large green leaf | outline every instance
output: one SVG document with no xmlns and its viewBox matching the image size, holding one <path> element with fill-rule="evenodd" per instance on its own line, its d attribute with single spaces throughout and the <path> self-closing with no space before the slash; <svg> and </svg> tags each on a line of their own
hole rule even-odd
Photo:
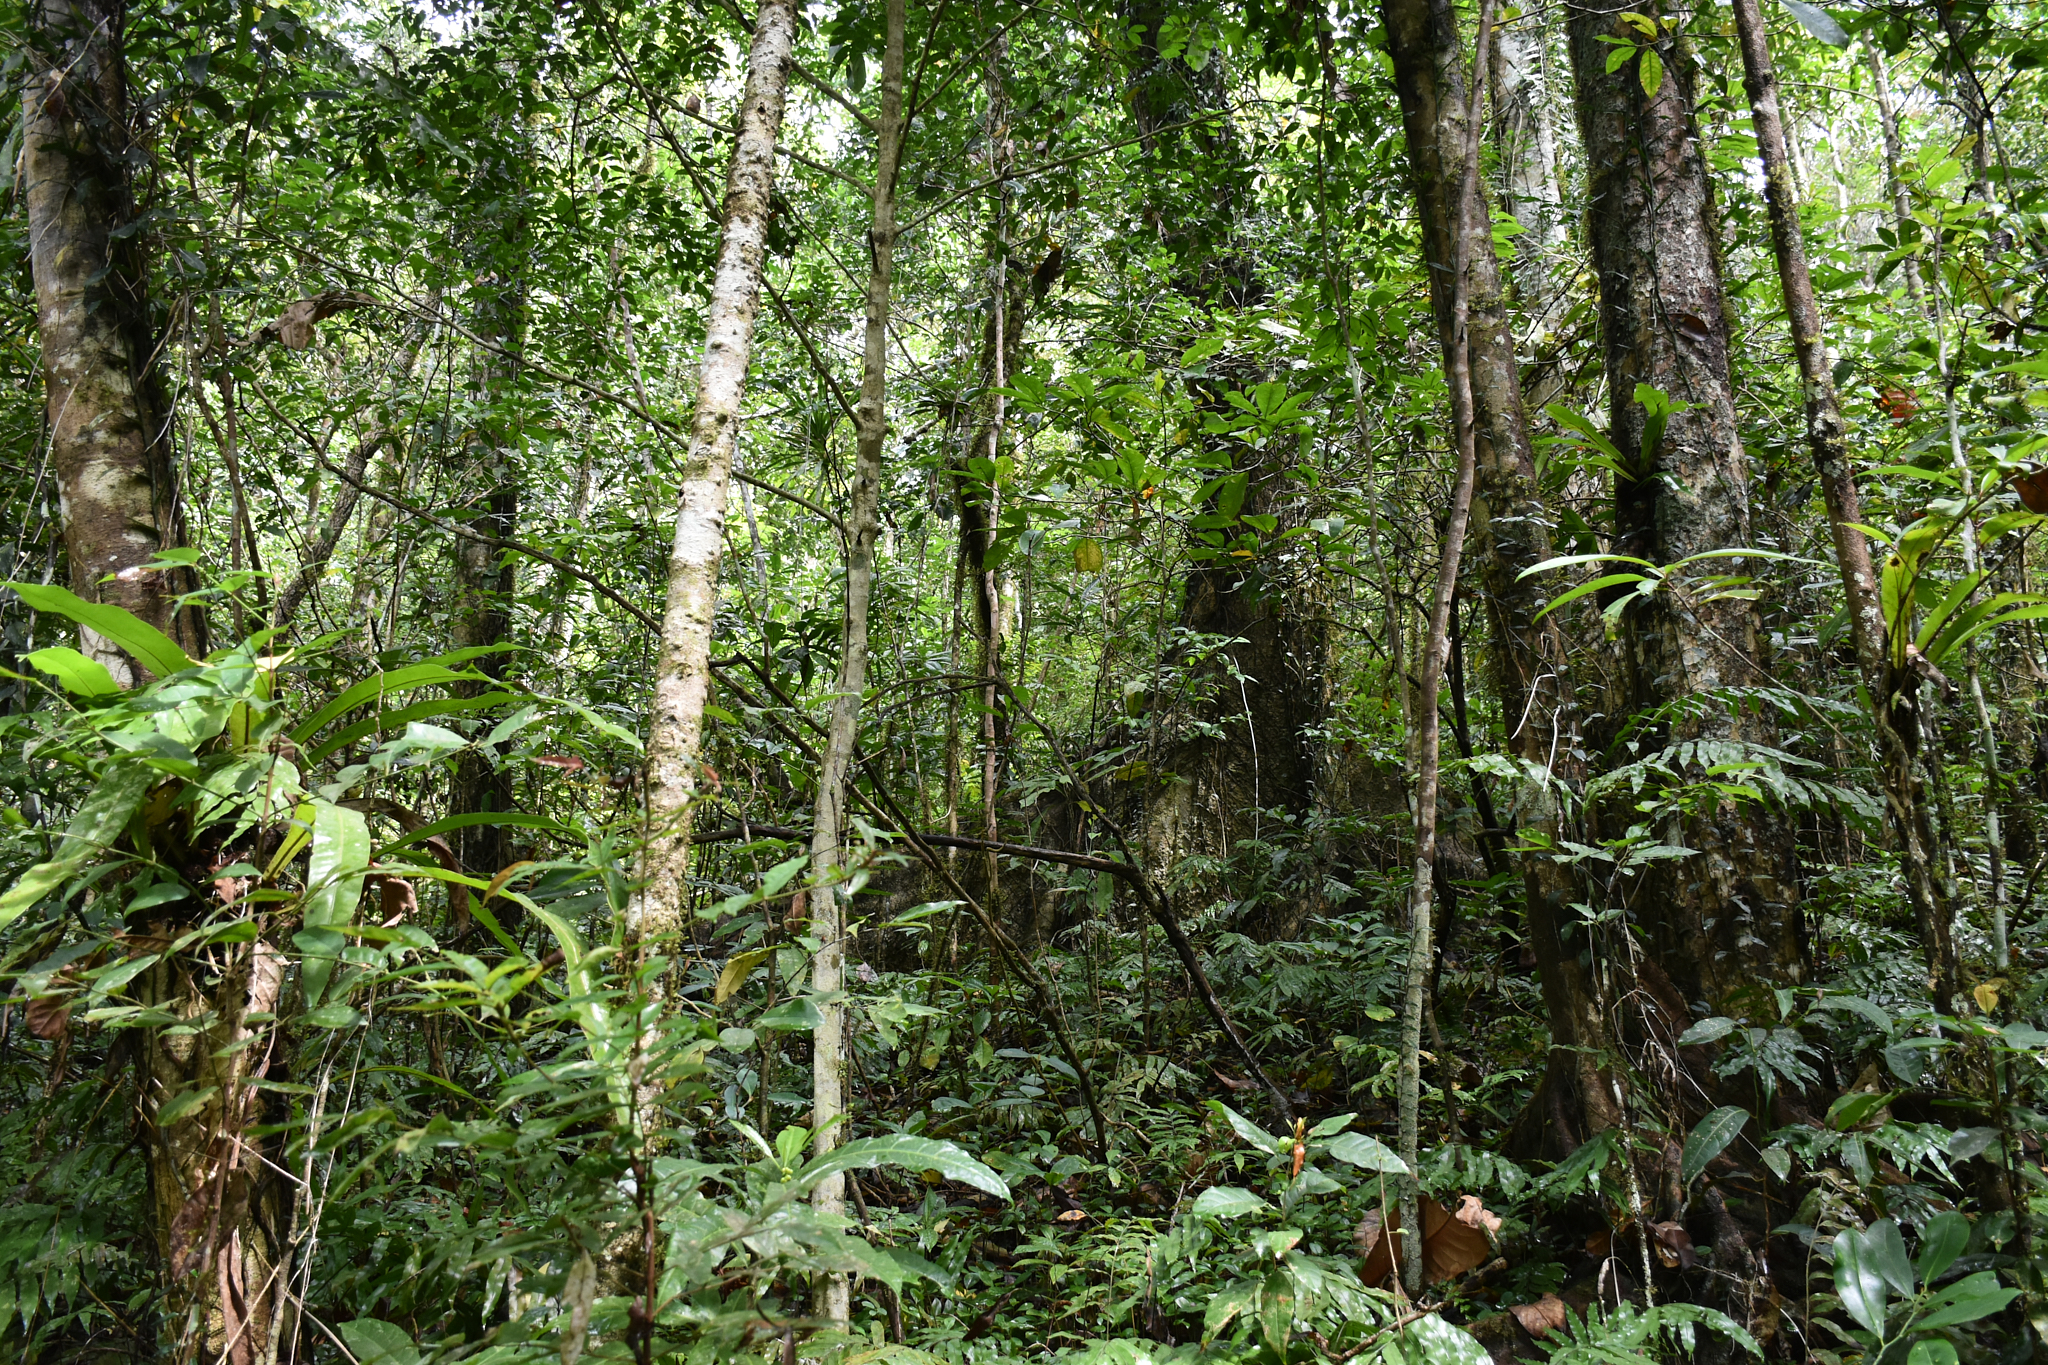
<svg viewBox="0 0 2048 1365">
<path fill-rule="evenodd" d="M 1007 1199 L 1011 1192 L 999 1175 L 953 1143 L 907 1135 L 895 1134 L 852 1140 L 816 1158 L 804 1167 L 796 1178 L 800 1188 L 809 1189 L 825 1176 L 853 1169 L 893 1165 L 919 1171 L 935 1168 L 945 1177 Z"/>
<path fill-rule="evenodd" d="M 159 630 L 116 605 L 89 602 L 59 586 L 10 582 L 0 585 L 11 590 L 36 611 L 60 615 L 89 628 L 128 653 L 148 671 L 161 678 L 193 667 L 193 662 L 179 646 Z"/>
<path fill-rule="evenodd" d="M 1834 1243 L 1834 1276 L 1837 1293 L 1845 1308 L 1858 1323 L 1873 1333 L 1882 1333 L 1885 1315 L 1886 1287 L 1884 1277 L 1867 1249 L 1863 1232 L 1848 1228 L 1836 1236 Z"/>
<path fill-rule="evenodd" d="M 1864 1247 L 1871 1262 L 1894 1292 L 1902 1296 L 1910 1296 L 1915 1290 L 1914 1272 L 1897 1223 L 1889 1218 L 1872 1223 L 1864 1232 Z"/>
<path fill-rule="evenodd" d="M 1408 1359 L 1426 1361 L 1430 1365 L 1492 1365 L 1492 1356 L 1478 1340 L 1465 1330 L 1433 1314 L 1420 1318 L 1408 1325 L 1400 1335 Z"/>
<path fill-rule="evenodd" d="M 1208 1102 L 1210 1109 L 1225 1119 L 1241 1139 L 1270 1154 L 1281 1154 L 1291 1150 L 1293 1139 L 1268 1133 L 1219 1101 L 1212 1100 Z"/>
<path fill-rule="evenodd" d="M 339 1331 L 358 1365 L 418 1365 L 421 1355 L 410 1334 L 395 1324 L 373 1319 L 358 1319 L 340 1325 Z"/>
<path fill-rule="evenodd" d="M 444 698 L 419 701 L 398 709 L 383 712 L 335 730 L 306 752 L 307 762 L 317 762 L 332 753 L 370 735 L 386 730 L 401 728 L 411 721 L 487 709 L 523 700 L 523 694 L 497 691 L 473 697 Z"/>
<path fill-rule="evenodd" d="M 1194 1213 L 1225 1219 L 1235 1218 L 1270 1207 L 1265 1200 L 1249 1190 L 1228 1186 L 1214 1186 L 1202 1192 L 1195 1201 L 1193 1207 Z"/>
<path fill-rule="evenodd" d="M 291 732 L 294 741 L 303 745 L 317 732 L 340 716 L 389 695 L 435 684 L 463 681 L 488 681 L 476 670 L 451 668 L 445 661 L 435 660 L 385 672 L 355 684 L 334 698 Z"/>
<path fill-rule="evenodd" d="M 1688 1185 L 1740 1134 L 1748 1119 L 1747 1111 L 1733 1106 L 1724 1106 L 1709 1113 L 1688 1137 L 1683 1150 L 1681 1166 L 1681 1184 Z"/>
<path fill-rule="evenodd" d="M 1329 1142 L 1327 1149 L 1332 1157 L 1365 1170 L 1385 1173 L 1406 1174 L 1410 1169 L 1400 1156 L 1377 1139 L 1365 1134 L 1348 1132 L 1340 1134 Z"/>
<path fill-rule="evenodd" d="M 305 929 L 333 931 L 351 922 L 361 896 L 371 852 L 367 823 L 360 812 L 323 801 L 315 801 L 303 918 Z M 309 951 L 302 961 L 301 979 L 308 1007 L 319 1004 L 338 960 L 332 951 Z M 332 942 L 337 950 L 341 939 L 336 932 Z"/>
<path fill-rule="evenodd" d="M 1922 1284 L 1932 1284 L 1953 1263 L 1966 1247 L 1971 1231 L 1971 1224 L 1965 1215 L 1952 1211 L 1937 1215 L 1928 1221 L 1921 1233 L 1919 1253 L 1915 1267 Z"/>
<path fill-rule="evenodd" d="M 118 760 L 103 771 L 99 782 L 62 835 L 53 858 L 29 869 L 5 895 L 0 895 L 0 927 L 10 923 L 110 849 L 161 775 L 144 763 Z"/>
<path fill-rule="evenodd" d="M 104 664 L 68 647 L 58 646 L 35 651 L 24 656 L 25 660 L 40 671 L 50 674 L 69 692 L 89 699 L 107 697 L 118 693 L 122 690 Z"/>
</svg>

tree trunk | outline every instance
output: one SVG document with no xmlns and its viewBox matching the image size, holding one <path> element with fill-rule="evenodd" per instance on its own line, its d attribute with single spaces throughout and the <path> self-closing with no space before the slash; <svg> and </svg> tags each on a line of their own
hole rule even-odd
<svg viewBox="0 0 2048 1365">
<path fill-rule="evenodd" d="M 1874 707 L 1888 808 L 1931 976 L 1942 1000 L 1954 992 L 1956 970 L 1951 935 L 1953 909 L 1933 862 L 1932 828 L 1917 759 L 1919 677 L 1906 668 L 1895 666 L 1887 642 L 1878 582 L 1861 524 L 1862 514 L 1846 445 L 1846 430 L 1824 344 L 1824 325 L 1811 280 L 1800 227 L 1776 79 L 1759 0 L 1733 0 L 1755 133 L 1765 173 L 1765 193 L 1778 272 L 1804 392 L 1807 441 L 1824 494 L 1858 664 Z M 1994 823 L 1993 856 L 1998 852 Z"/>
<path fill-rule="evenodd" d="M 1556 173 L 1555 133 L 1543 81 L 1547 32 L 1540 16 L 1524 15 L 1500 26 L 1494 37 L 1490 75 L 1495 110 L 1495 138 L 1499 158 L 1502 200 L 1522 232 L 1515 239 L 1514 276 L 1523 304 L 1534 317 L 1543 318 L 1559 292 L 1553 277 L 1568 238 Z"/>
<path fill-rule="evenodd" d="M 821 945 L 812 962 L 814 989 L 827 997 L 843 988 L 847 911 L 851 900 L 843 875 L 845 785 L 856 746 L 867 671 L 869 613 L 879 515 L 882 466 L 887 429 L 887 343 L 896 223 L 895 187 L 903 142 L 905 0 L 885 0 L 885 38 L 876 129 L 877 142 L 861 396 L 857 409 L 857 452 L 847 519 L 845 616 L 840 663 L 818 782 L 811 848 L 812 934 Z M 833 1122 L 844 1114 L 845 1006 L 823 1003 L 813 1042 L 813 1118 L 815 1150 L 821 1154 L 837 1146 L 842 1136 Z M 843 1274 L 826 1278 L 822 1316 L 842 1330 L 850 1319 L 849 1283 Z M 811 1202 L 820 1213 L 842 1215 L 845 1207 L 845 1176 L 832 1174 L 816 1187 Z"/>
<path fill-rule="evenodd" d="M 1500 273 L 1490 233 L 1468 233 L 1467 314 L 1464 337 L 1473 413 L 1476 471 L 1471 530 L 1491 626 L 1494 680 L 1511 752 L 1548 781 L 1524 780 L 1516 800 L 1522 825 L 1552 841 L 1565 835 L 1561 805 L 1548 782 L 1581 777 L 1575 704 L 1564 667 L 1565 649 L 1554 617 L 1538 621 L 1547 594 L 1540 579 L 1522 574 L 1550 557 L 1549 520 L 1538 486 Z M 1419 207 L 1440 344 L 1447 366 L 1457 346 L 1452 270 L 1460 248 L 1452 227 L 1460 151 L 1468 138 L 1467 102 L 1455 13 L 1447 0 L 1388 0 L 1382 7 L 1403 112 L 1411 175 Z M 1545 1122 L 1545 1146 L 1570 1147 L 1616 1121 L 1609 1087 L 1602 1081 L 1600 1055 L 1608 1037 L 1585 966 L 1562 942 L 1560 917 L 1580 893 L 1570 869 L 1538 853 L 1521 859 L 1529 936 L 1537 959 L 1553 1043 L 1541 1115 L 1571 1114 L 1569 1125 Z"/>
<path fill-rule="evenodd" d="M 680 931 L 689 858 L 691 807 L 697 795 L 703 712 L 711 683 L 710 655 L 729 480 L 751 352 L 775 168 L 775 149 L 793 57 L 795 10 L 792 0 L 762 0 L 751 47 L 706 322 L 706 340 L 677 510 L 650 718 L 646 780 L 645 883 L 632 910 L 632 931 L 643 940 Z"/>
<path fill-rule="evenodd" d="M 1901 246 L 1917 239 L 1918 230 L 1913 217 L 1910 196 L 1903 177 L 1903 146 L 1885 58 L 1879 44 L 1868 41 L 1863 44 L 1867 65 L 1873 79 L 1873 92 L 1879 116 L 1884 148 L 1888 196 L 1892 206 L 1894 226 Z M 1900 267 L 1906 281 L 1909 296 L 1917 312 L 1925 315 L 1926 302 L 1918 266 L 1918 254 L 1915 250 L 1901 260 Z"/>
<path fill-rule="evenodd" d="M 46 384 L 50 461 L 58 486 L 72 588 L 82 598 L 118 605 L 177 639 L 193 654 L 204 653 L 204 624 L 196 609 L 176 611 L 175 598 L 190 587 L 189 574 L 143 571 L 159 552 L 185 543 L 166 404 L 154 365 L 155 347 L 140 234 L 120 233 L 133 216 L 127 160 L 136 149 L 129 122 L 122 38 L 125 8 L 121 0 L 39 0 L 31 9 L 30 71 L 25 81 L 20 174 Z M 147 676 L 137 663 L 91 629 L 81 627 L 81 647 L 127 686 Z"/>
<path fill-rule="evenodd" d="M 1616 481 L 1616 551 L 1662 564 L 1749 543 L 1747 460 L 1739 440 L 1729 362 L 1730 323 L 1721 280 L 1715 205 L 1695 121 L 1690 56 L 1671 35 L 1685 11 L 1669 3 L 1643 11 L 1653 18 L 1667 17 L 1645 50 L 1660 55 L 1662 80 L 1647 94 L 1639 58 L 1607 70 L 1612 38 L 1634 43 L 1645 36 L 1617 10 L 1574 0 L 1569 9 L 1570 46 L 1588 169 L 1589 234 L 1599 291 L 1613 443 L 1633 461 L 1644 442 L 1657 392 L 1680 405 L 1630 478 Z M 1654 959 L 1676 983 L 1680 998 L 1742 1012 L 1734 997 L 1763 986 L 1793 984 L 1803 975 L 1800 919 L 1784 822 L 1765 807 L 1727 802 L 1656 833 L 1697 853 L 1637 888 L 1633 898 Z M 1752 603 L 1738 599 L 1702 600 L 1697 577 L 1635 605 L 1625 615 L 1626 714 L 1664 712 L 1646 739 L 1765 742 L 1773 737 L 1765 722 L 1736 714 L 1714 692 L 1769 681 L 1754 663 L 1758 619 Z"/>
</svg>

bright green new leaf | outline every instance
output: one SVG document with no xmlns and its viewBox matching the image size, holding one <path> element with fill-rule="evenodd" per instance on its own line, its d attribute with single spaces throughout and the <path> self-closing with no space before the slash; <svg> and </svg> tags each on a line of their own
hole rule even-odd
<svg viewBox="0 0 2048 1365">
<path fill-rule="evenodd" d="M 28 663 L 40 671 L 52 675 L 69 693 L 90 699 L 104 698 L 117 694 L 122 690 L 104 664 L 69 647 L 57 646 L 35 651 L 23 656 Z"/>
<path fill-rule="evenodd" d="M 807 1190 L 827 1175 L 854 1169 L 869 1169 L 890 1164 L 916 1171 L 935 1169 L 946 1178 L 1006 1199 L 1010 1196 L 1009 1187 L 997 1173 L 951 1142 L 898 1134 L 852 1140 L 812 1160 L 797 1174 L 797 1185 Z"/>
<path fill-rule="evenodd" d="M 1214 1186 L 1202 1192 L 1196 1199 L 1192 1207 L 1193 1213 L 1224 1219 L 1232 1219 L 1271 1207 L 1267 1201 L 1247 1189 L 1228 1186 Z"/>
<path fill-rule="evenodd" d="M 111 849 L 146 796 L 162 775 L 140 762 L 120 761 L 105 768 L 98 784 L 59 839 L 54 858 L 30 868 L 10 890 L 0 897 L 0 928 L 13 921 Z"/>
<path fill-rule="evenodd" d="M 13 591 L 34 610 L 60 615 L 90 629 L 127 652 L 149 672 L 161 678 L 193 667 L 193 662 L 177 644 L 157 629 L 119 606 L 89 602 L 59 586 L 9 582 L 0 585 Z"/>
<path fill-rule="evenodd" d="M 303 922 L 308 930 L 337 929 L 352 922 L 362 892 L 372 847 L 365 818 L 360 812 L 324 801 L 313 801 L 312 828 L 306 892 L 303 902 Z M 308 1007 L 319 1005 L 338 959 L 327 955 L 309 955 L 302 959 L 301 980 Z"/>
</svg>

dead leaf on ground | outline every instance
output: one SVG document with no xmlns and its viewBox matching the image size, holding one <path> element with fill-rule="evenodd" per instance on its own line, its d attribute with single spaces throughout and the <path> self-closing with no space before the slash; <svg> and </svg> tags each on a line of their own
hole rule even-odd
<svg viewBox="0 0 2048 1365">
<path fill-rule="evenodd" d="M 1508 1310 L 1530 1336 L 1540 1339 L 1553 1331 L 1561 1330 L 1566 1325 L 1566 1305 L 1553 1293 L 1546 1293 L 1537 1302 L 1510 1306 Z"/>
<path fill-rule="evenodd" d="M 1434 1200 L 1424 1197 L 1421 1204 L 1423 1232 L 1422 1247 L 1425 1280 L 1432 1283 L 1456 1277 L 1484 1263 L 1493 1252 L 1486 1233 L 1447 1210 Z M 1389 1211 L 1385 1226 L 1390 1236 L 1380 1236 L 1378 1226 L 1373 1228 L 1368 1242 L 1366 1224 L 1362 1221 L 1357 1235 L 1366 1260 L 1360 1276 L 1368 1284 L 1379 1284 L 1393 1273 L 1395 1256 L 1402 1253 L 1398 1211 Z M 1378 1215 L 1367 1215 L 1368 1221 Z"/>
</svg>

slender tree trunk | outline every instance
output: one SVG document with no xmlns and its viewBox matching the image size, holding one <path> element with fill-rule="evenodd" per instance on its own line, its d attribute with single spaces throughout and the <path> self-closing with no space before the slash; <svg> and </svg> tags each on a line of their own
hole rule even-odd
<svg viewBox="0 0 2048 1365">
<path fill-rule="evenodd" d="M 869 612 L 879 515 L 882 466 L 887 430 L 887 345 L 896 221 L 895 187 L 904 137 L 905 0 L 885 0 L 885 39 L 876 125 L 877 143 L 861 397 L 857 409 L 857 452 L 847 519 L 845 619 L 840 663 L 818 784 L 811 849 L 813 935 L 821 945 L 813 960 L 813 985 L 822 996 L 838 992 L 843 985 L 845 932 L 850 898 L 844 877 L 843 848 L 846 779 L 855 751 L 867 671 Z M 844 1005 L 823 1004 L 813 1043 L 813 1116 L 815 1149 L 821 1154 L 837 1145 L 842 1134 L 832 1124 L 844 1114 Z M 822 1315 L 840 1329 L 850 1318 L 850 1285 L 842 1274 L 826 1279 Z M 821 1182 L 812 1195 L 812 1206 L 823 1214 L 841 1215 L 845 1204 L 845 1176 L 833 1175 Z"/>
<path fill-rule="evenodd" d="M 1478 185 L 1480 126 L 1479 93 L 1483 88 L 1495 10 L 1493 0 L 1482 0 L 1473 72 L 1456 143 L 1458 182 L 1449 199 L 1451 317 L 1443 351 L 1459 460 L 1453 496 L 1444 531 L 1438 576 L 1423 649 L 1417 727 L 1416 833 L 1409 903 L 1409 948 L 1399 1064 L 1399 1142 L 1410 1171 L 1401 1191 L 1402 1226 L 1412 1234 L 1406 1239 L 1405 1282 L 1411 1294 L 1420 1294 L 1423 1278 L 1419 1172 L 1420 1050 L 1431 962 L 1441 730 L 1438 696 L 1448 655 L 1449 627 L 1476 478 L 1476 439 L 1473 380 L 1467 330 L 1471 295 L 1468 272 L 1473 256 L 1471 238 L 1490 229 L 1474 216 L 1481 203 Z M 1452 27 L 1450 65 L 1455 68 L 1459 47 Z M 1438 141 L 1439 177 L 1446 168 L 1440 159 L 1446 148 Z"/>
<path fill-rule="evenodd" d="M 729 481 L 753 339 L 775 167 L 775 148 L 793 56 L 794 0 L 762 0 L 753 36 L 706 322 L 707 334 L 678 505 L 650 720 L 646 774 L 646 839 L 643 887 L 632 910 L 632 932 L 644 939 L 675 933 L 681 929 L 690 847 L 691 807 L 697 795 L 703 712 L 711 684 L 710 653 Z"/>
<path fill-rule="evenodd" d="M 1721 280 L 1716 209 L 1695 120 L 1691 56 L 1673 35 L 1687 14 L 1682 5 L 1663 3 L 1641 11 L 1665 25 L 1644 50 L 1659 54 L 1662 78 L 1646 93 L 1640 57 L 1609 70 L 1610 38 L 1634 43 L 1645 37 L 1616 7 L 1571 0 L 1568 29 L 1588 171 L 1589 233 L 1600 298 L 1613 443 L 1638 466 L 1616 485 L 1617 551 L 1662 564 L 1750 543 L 1747 460 L 1740 443 L 1729 363 L 1730 321 Z M 1762 805 L 1727 802 L 1656 832 L 1698 854 L 1643 878 L 1632 894 L 1655 962 L 1671 977 L 1681 1001 L 1727 1002 L 1762 983 L 1788 986 L 1803 976 L 1800 914 L 1790 865 L 1791 843 L 1782 819 Z M 1767 681 L 1754 662 L 1758 617 L 1751 601 L 1701 593 L 1696 579 L 1629 608 L 1624 621 L 1630 710 L 1664 715 L 1646 739 L 1771 742 L 1768 723 L 1711 698 L 1715 691 Z M 1675 408 L 1658 437 L 1652 412 L 1660 392 Z"/>
<path fill-rule="evenodd" d="M 1804 390 L 1807 442 L 1822 486 L 1858 664 L 1873 708 L 1883 763 L 1886 800 L 1929 968 L 1944 998 L 1954 990 L 1953 909 L 1932 859 L 1932 829 L 1917 760 L 1918 706 L 1919 677 L 1894 661 L 1886 635 L 1877 576 L 1861 526 L 1862 514 L 1846 445 L 1846 430 L 1824 344 L 1824 323 L 1811 281 L 1800 224 L 1774 68 L 1759 0 L 1733 0 L 1755 133 L 1765 173 L 1765 195 L 1788 324 Z"/>
<path fill-rule="evenodd" d="M 1546 779 L 1522 781 L 1517 802 L 1523 825 L 1552 841 L 1565 836 L 1561 805 L 1551 784 L 1581 777 L 1576 709 L 1564 666 L 1565 652 L 1555 618 L 1538 619 L 1548 594 L 1540 579 L 1524 573 L 1551 556 L 1547 515 L 1536 476 L 1506 305 L 1490 232 L 1467 232 L 1466 317 L 1462 344 L 1472 397 L 1476 469 L 1471 529 L 1492 630 L 1494 678 L 1511 752 Z M 1456 16 L 1448 0 L 1388 0 L 1383 11 L 1403 112 L 1411 175 L 1422 220 L 1433 302 L 1446 366 L 1460 346 L 1451 269 L 1461 246 L 1453 227 L 1460 152 L 1470 135 Z M 1608 1035 L 1583 964 L 1563 943 L 1560 918 L 1580 892 L 1567 866 L 1533 852 L 1521 860 L 1530 941 L 1537 958 L 1553 1042 L 1543 1095 L 1531 1111 L 1541 1122 L 1543 1147 L 1573 1148 L 1585 1137 L 1618 1121 L 1600 1060 Z"/>
<path fill-rule="evenodd" d="M 1888 195 L 1893 208 L 1894 224 L 1901 247 L 1917 237 L 1918 228 L 1913 216 L 1910 197 L 1903 176 L 1903 144 L 1884 54 L 1876 43 L 1865 41 L 1864 46 L 1866 61 L 1873 83 L 1873 91 L 1879 116 L 1884 148 Z M 1916 311 L 1925 314 L 1926 304 L 1916 250 L 1901 260 L 1900 268 Z"/>
<path fill-rule="evenodd" d="M 166 404 L 154 365 L 153 327 L 140 235 L 121 232 L 132 216 L 128 166 L 136 147 L 131 133 L 122 42 L 126 9 L 122 0 L 34 0 L 30 14 L 29 72 L 25 81 L 20 171 L 46 389 L 51 467 L 56 477 L 72 588 L 82 598 L 118 605 L 174 637 L 194 653 L 204 653 L 204 624 L 196 610 L 177 612 L 174 599 L 190 587 L 188 574 L 144 571 L 159 552 L 185 543 Z M 80 628 L 82 648 L 125 685 L 148 676 L 128 656 L 89 628 Z"/>
</svg>

